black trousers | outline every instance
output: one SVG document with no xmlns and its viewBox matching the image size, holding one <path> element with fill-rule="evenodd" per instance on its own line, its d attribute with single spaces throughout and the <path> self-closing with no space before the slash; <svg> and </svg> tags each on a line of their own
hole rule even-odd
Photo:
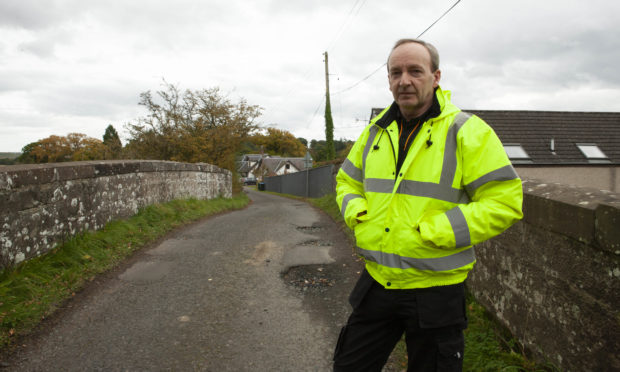
<svg viewBox="0 0 620 372">
<path fill-rule="evenodd" d="M 334 356 L 334 371 L 381 371 L 393 349 L 404 333 L 408 352 L 408 371 L 461 371 L 464 351 L 463 330 L 466 325 L 464 284 L 409 290 L 387 290 L 364 271 L 350 297 L 353 311 L 345 327 L 341 330 Z"/>
</svg>

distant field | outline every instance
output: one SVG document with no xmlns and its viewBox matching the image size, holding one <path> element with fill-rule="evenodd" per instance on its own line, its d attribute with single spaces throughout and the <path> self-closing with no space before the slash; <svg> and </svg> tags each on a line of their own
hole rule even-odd
<svg viewBox="0 0 620 372">
<path fill-rule="evenodd" d="M 21 153 L 17 152 L 0 152 L 0 159 L 14 159 L 21 155 Z"/>
</svg>

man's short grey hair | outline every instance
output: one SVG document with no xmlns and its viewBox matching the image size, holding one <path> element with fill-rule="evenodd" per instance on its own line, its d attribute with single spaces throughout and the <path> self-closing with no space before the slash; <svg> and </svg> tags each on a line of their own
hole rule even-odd
<svg viewBox="0 0 620 372">
<path fill-rule="evenodd" d="M 418 39 L 410 39 L 404 38 L 406 39 L 401 39 L 396 42 L 391 51 L 388 57 L 388 61 L 387 66 L 389 73 L 389 59 L 393 51 L 398 47 L 404 44 L 411 43 L 416 43 L 421 45 L 425 47 L 430 54 L 431 64 L 431 69 L 433 73 L 439 69 L 439 55 L 437 49 L 431 44 L 422 40 Z"/>
</svg>

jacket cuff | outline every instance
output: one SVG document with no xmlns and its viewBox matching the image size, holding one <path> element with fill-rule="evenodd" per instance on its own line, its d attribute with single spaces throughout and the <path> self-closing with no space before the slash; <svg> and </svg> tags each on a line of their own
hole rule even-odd
<svg viewBox="0 0 620 372">
<path fill-rule="evenodd" d="M 346 224 L 352 229 L 358 224 L 357 220 L 363 221 L 368 218 L 368 214 L 359 217 L 357 216 L 360 212 L 367 211 L 367 200 L 360 196 L 349 201 L 346 206 L 346 210 L 344 210 L 344 219 Z"/>
</svg>

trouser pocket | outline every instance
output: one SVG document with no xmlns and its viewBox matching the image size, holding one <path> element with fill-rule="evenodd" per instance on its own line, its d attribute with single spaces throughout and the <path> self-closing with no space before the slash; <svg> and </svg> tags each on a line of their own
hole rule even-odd
<svg viewBox="0 0 620 372">
<path fill-rule="evenodd" d="M 437 357 L 437 372 L 457 372 L 462 370 L 464 351 L 464 337 L 462 331 L 454 331 L 452 337 L 447 339 L 439 340 L 437 346 L 438 350 Z"/>
<path fill-rule="evenodd" d="M 460 325 L 462 330 L 467 327 L 467 321 L 465 307 L 465 300 L 464 285 L 462 283 L 454 285 L 426 288 L 421 290 L 416 293 L 419 322 L 420 329 L 436 329 L 448 326 Z"/>
</svg>

